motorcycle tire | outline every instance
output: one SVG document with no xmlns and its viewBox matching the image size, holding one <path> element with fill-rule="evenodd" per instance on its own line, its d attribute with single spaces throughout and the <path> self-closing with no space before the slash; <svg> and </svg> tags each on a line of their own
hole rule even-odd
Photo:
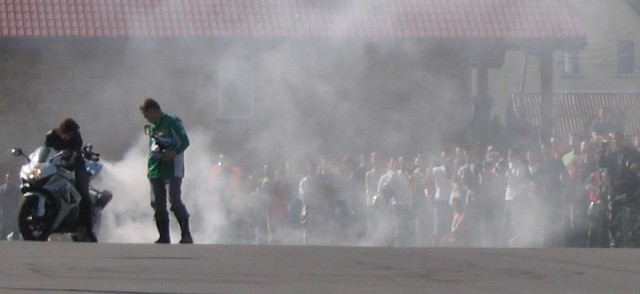
<svg viewBox="0 0 640 294">
<path fill-rule="evenodd" d="M 37 216 L 38 204 L 38 198 L 34 197 L 28 197 L 23 199 L 22 203 L 20 207 L 18 223 L 20 232 L 22 236 L 23 240 L 32 241 L 47 241 L 52 232 L 53 220 L 51 209 L 45 209 L 45 215 L 40 217 Z M 50 206 L 45 204 L 45 207 Z"/>
</svg>

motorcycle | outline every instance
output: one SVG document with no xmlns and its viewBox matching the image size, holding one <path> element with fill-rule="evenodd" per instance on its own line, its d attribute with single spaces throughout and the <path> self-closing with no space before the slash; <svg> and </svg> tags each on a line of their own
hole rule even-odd
<svg viewBox="0 0 640 294">
<path fill-rule="evenodd" d="M 80 222 L 80 207 L 81 195 L 76 189 L 74 184 L 75 174 L 72 169 L 73 164 L 70 160 L 71 152 L 67 151 L 56 152 L 51 148 L 40 146 L 28 156 L 19 148 L 11 149 L 12 155 L 25 157 L 29 163 L 22 166 L 20 173 L 21 181 L 21 191 L 23 198 L 18 215 L 18 226 L 23 239 L 37 241 L 47 241 L 52 233 L 72 233 L 73 240 L 77 242 L 86 241 L 86 232 Z M 98 189 L 90 185 L 89 190 L 89 195 L 92 202 L 92 216 L 94 223 L 94 230 L 97 235 L 101 220 L 101 212 L 113 197 L 111 191 Z M 81 153 L 86 165 L 91 181 L 99 174 L 103 167 L 99 154 L 93 152 L 93 146 L 89 144 L 83 147 Z"/>
</svg>

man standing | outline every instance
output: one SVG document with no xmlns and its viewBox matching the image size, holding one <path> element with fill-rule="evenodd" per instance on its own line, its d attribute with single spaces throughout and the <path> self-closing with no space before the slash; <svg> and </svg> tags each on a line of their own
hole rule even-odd
<svg viewBox="0 0 640 294">
<path fill-rule="evenodd" d="M 609 234 L 611 247 L 627 247 L 631 246 L 622 229 L 625 216 L 624 212 L 625 208 L 633 209 L 637 209 L 640 201 L 637 193 L 640 183 L 637 176 L 640 171 L 640 153 L 628 145 L 625 137 L 621 131 L 617 131 L 613 133 L 612 140 L 613 145 L 609 146 L 607 142 L 603 142 L 599 152 L 599 167 L 607 169 L 610 192 L 609 213 Z"/>
<path fill-rule="evenodd" d="M 605 107 L 598 108 L 597 118 L 592 124 L 591 131 L 601 136 L 606 136 L 615 132 L 618 132 L 622 130 L 622 126 L 615 119 L 610 116 L 610 112 L 609 108 Z"/>
<path fill-rule="evenodd" d="M 434 220 L 432 244 L 434 246 L 439 246 L 442 239 L 450 230 L 452 218 L 453 218 L 450 202 L 453 185 L 452 180 L 452 168 L 447 163 L 447 158 L 434 158 L 433 161 L 432 176 L 434 181 L 435 191 L 433 210 L 433 216 Z"/>
<path fill-rule="evenodd" d="M 517 235 L 527 231 L 523 229 L 523 224 L 530 215 L 526 213 L 528 208 L 527 204 L 530 202 L 528 198 L 530 181 L 531 176 L 526 164 L 524 164 L 521 150 L 517 147 L 513 147 L 509 149 L 507 157 L 508 161 L 508 167 L 506 171 L 507 186 L 505 194 L 504 211 L 502 222 L 502 239 L 503 245 L 514 246 L 518 240 Z"/>
<path fill-rule="evenodd" d="M 529 171 L 531 178 L 533 193 L 531 201 L 539 202 L 541 210 L 536 217 L 539 221 L 534 222 L 541 226 L 542 232 L 542 245 L 546 247 L 549 246 L 565 246 L 566 227 L 569 217 L 569 212 L 567 204 L 564 198 L 568 179 L 567 169 L 561 160 L 555 158 L 552 148 L 547 144 L 541 145 L 542 158 L 539 158 L 534 151 L 529 151 Z"/>
<path fill-rule="evenodd" d="M 5 176 L 5 183 L 0 186 L 0 198 L 1 208 L 0 212 L 2 216 L 0 230 L 0 238 L 4 240 L 8 238 L 11 233 L 18 234 L 18 230 L 16 226 L 16 222 L 17 216 L 16 212 L 19 204 L 21 194 L 18 182 L 9 172 Z"/>
<path fill-rule="evenodd" d="M 146 98 L 139 107 L 144 117 L 150 124 L 145 127 L 145 133 L 151 137 L 149 142 L 150 150 L 148 160 L 148 171 L 147 175 L 151 185 L 151 205 L 154 210 L 154 217 L 159 234 L 159 238 L 155 243 L 167 244 L 171 243 L 170 239 L 169 216 L 167 209 L 167 187 L 169 201 L 171 205 L 171 209 L 179 223 L 181 230 L 181 238 L 180 243 L 185 244 L 193 243 L 189 227 L 189 214 L 181 198 L 181 186 L 184 175 L 184 152 L 190 143 L 186 132 L 180 118 L 163 112 L 158 102 L 151 98 Z"/>
<path fill-rule="evenodd" d="M 577 135 L 571 135 L 569 138 L 569 145 L 570 149 L 567 153 L 562 156 L 562 161 L 566 168 L 570 170 L 574 168 L 575 163 L 580 160 L 581 153 L 580 152 L 580 147 L 581 149 L 580 143 L 581 143 Z"/>
<path fill-rule="evenodd" d="M 386 172 L 383 162 L 380 160 L 379 153 L 376 151 L 370 154 L 370 159 L 371 169 L 366 172 L 365 179 L 366 203 L 367 232 L 367 236 L 370 237 L 376 232 L 379 225 L 377 222 L 378 221 L 377 212 L 374 207 L 374 200 L 377 197 L 379 180 Z"/>
</svg>

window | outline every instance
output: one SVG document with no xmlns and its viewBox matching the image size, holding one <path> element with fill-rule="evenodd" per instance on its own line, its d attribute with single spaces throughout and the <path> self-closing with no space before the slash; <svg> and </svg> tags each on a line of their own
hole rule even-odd
<svg viewBox="0 0 640 294">
<path fill-rule="evenodd" d="M 219 94 L 218 107 L 218 117 L 222 119 L 247 119 L 253 117 L 254 113 L 255 85 L 255 73 L 250 63 L 247 59 L 223 59 L 220 63 L 218 69 Z"/>
<path fill-rule="evenodd" d="M 634 41 L 628 40 L 623 40 L 618 42 L 618 56 L 617 60 L 618 64 L 617 63 L 618 74 L 623 75 L 628 75 L 636 73 L 636 64 L 635 45 Z"/>
<path fill-rule="evenodd" d="M 578 54 L 565 52 L 563 55 L 562 64 L 562 71 L 563 75 L 568 76 L 576 76 L 580 74 L 580 55 Z"/>
</svg>

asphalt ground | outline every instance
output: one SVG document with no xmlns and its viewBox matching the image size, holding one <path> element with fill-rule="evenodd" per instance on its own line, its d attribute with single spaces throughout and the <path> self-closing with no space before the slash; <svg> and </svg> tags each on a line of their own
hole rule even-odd
<svg viewBox="0 0 640 294">
<path fill-rule="evenodd" d="M 2 241 L 0 245 L 0 293 L 334 293 L 609 293 L 640 293 L 640 249 L 516 249 L 404 248 L 216 245 L 95 244 L 85 243 Z"/>
</svg>

